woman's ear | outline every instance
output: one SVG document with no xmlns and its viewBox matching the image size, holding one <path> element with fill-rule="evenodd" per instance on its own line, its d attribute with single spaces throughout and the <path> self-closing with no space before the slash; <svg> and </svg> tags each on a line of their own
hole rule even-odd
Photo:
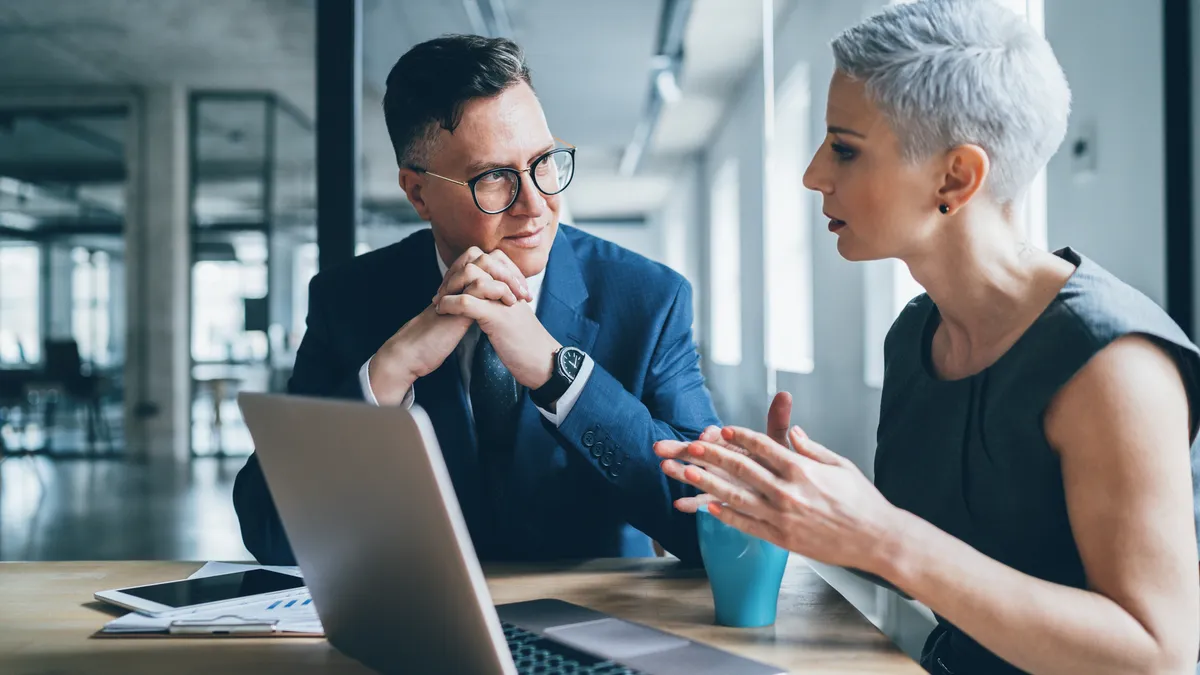
<svg viewBox="0 0 1200 675">
<path fill-rule="evenodd" d="M 990 172 L 990 159 L 987 153 L 982 147 L 972 144 L 964 144 L 946 152 L 943 167 L 942 184 L 937 193 L 939 209 L 945 214 L 953 214 L 967 204 L 982 188 Z"/>
</svg>

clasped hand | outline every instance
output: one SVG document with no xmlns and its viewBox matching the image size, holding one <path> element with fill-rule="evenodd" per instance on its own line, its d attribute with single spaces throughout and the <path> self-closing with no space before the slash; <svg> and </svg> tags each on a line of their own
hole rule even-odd
<svg viewBox="0 0 1200 675">
<path fill-rule="evenodd" d="M 471 247 L 450 266 L 438 291 L 432 299 L 432 305 L 439 316 L 472 320 L 487 335 L 500 358 L 520 384 L 531 389 L 538 389 L 550 379 L 553 365 L 552 355 L 561 346 L 540 323 L 530 303 L 533 299 L 524 275 L 502 250 L 485 253 L 477 247 Z"/>
<path fill-rule="evenodd" d="M 370 362 L 369 375 L 372 392 L 381 405 L 400 404 L 416 380 L 435 371 L 455 349 L 473 324 L 477 324 L 490 340 L 497 354 L 520 384 L 530 389 L 537 389 L 549 380 L 552 370 L 553 353 L 561 346 L 541 324 L 529 302 L 532 298 L 526 280 L 515 264 L 501 251 L 485 252 L 472 246 L 449 267 L 441 285 L 427 308 L 399 329 L 376 353 Z"/>
</svg>

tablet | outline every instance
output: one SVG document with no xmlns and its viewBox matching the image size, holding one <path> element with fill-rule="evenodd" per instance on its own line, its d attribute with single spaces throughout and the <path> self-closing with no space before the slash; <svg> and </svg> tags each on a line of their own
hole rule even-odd
<svg viewBox="0 0 1200 675">
<path fill-rule="evenodd" d="M 303 594 L 306 590 L 304 580 L 300 577 L 264 569 L 252 569 L 246 571 L 96 592 L 96 599 L 152 616 L 161 616 L 173 613 L 185 613 L 222 606 Z"/>
</svg>

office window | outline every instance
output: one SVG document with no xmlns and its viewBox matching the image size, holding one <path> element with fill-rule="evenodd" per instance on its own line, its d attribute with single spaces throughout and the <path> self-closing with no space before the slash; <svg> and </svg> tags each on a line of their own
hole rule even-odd
<svg viewBox="0 0 1200 675">
<path fill-rule="evenodd" d="M 715 174 L 711 191 L 709 273 L 712 304 L 710 320 L 711 360 L 718 365 L 737 366 L 742 359 L 740 284 L 740 240 L 739 187 L 737 160 L 732 158 L 724 162 Z"/>
<path fill-rule="evenodd" d="M 881 386 L 883 374 L 882 348 L 888 328 L 910 300 L 925 292 L 911 275 L 906 265 L 898 260 L 889 260 L 884 263 L 890 266 L 890 274 L 872 270 L 870 266 L 865 267 L 867 296 L 880 295 L 888 298 L 889 302 L 879 302 L 877 298 L 869 297 L 866 303 L 867 319 L 866 344 L 867 354 L 865 380 L 869 386 Z M 1034 180 L 1018 218 L 1030 244 L 1045 249 L 1048 245 L 1046 172 L 1044 168 Z M 1044 0 L 995 0 L 1029 20 L 1039 34 L 1044 34 Z M 892 0 L 892 4 L 903 4 L 913 0 Z M 881 316 L 873 313 L 887 312 Z"/>
<path fill-rule="evenodd" d="M 22 364 L 39 362 L 40 358 L 41 335 L 40 326 L 40 252 L 36 245 L 28 244 L 0 245 L 0 363 Z"/>
<path fill-rule="evenodd" d="M 77 343 L 81 360 L 97 365 L 107 365 L 110 361 L 110 271 L 108 254 L 102 251 L 92 251 L 78 247 L 72 250 L 72 334 Z"/>
<path fill-rule="evenodd" d="M 267 290 L 267 255 L 265 237 L 258 232 L 235 237 L 230 248 L 230 259 L 199 260 L 193 266 L 193 298 L 192 353 L 194 361 L 231 363 L 260 362 L 267 356 L 267 336 L 259 331 L 247 331 L 245 323 L 245 299 L 265 297 Z"/>
<path fill-rule="evenodd" d="M 774 372 L 811 373 L 814 365 L 813 332 L 811 193 L 802 186 L 803 173 L 811 153 L 809 130 L 812 122 L 810 111 L 810 84 L 807 64 L 799 63 L 777 93 L 774 142 L 770 146 L 767 168 L 769 212 L 764 231 L 766 287 L 766 354 L 768 370 Z"/>
</svg>

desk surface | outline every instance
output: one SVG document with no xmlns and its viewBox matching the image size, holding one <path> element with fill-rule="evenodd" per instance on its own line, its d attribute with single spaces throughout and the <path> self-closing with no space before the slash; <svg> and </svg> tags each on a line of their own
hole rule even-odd
<svg viewBox="0 0 1200 675">
<path fill-rule="evenodd" d="M 801 673 L 836 675 L 855 673 L 898 673 L 918 675 L 924 672 L 799 558 L 793 555 L 783 586 L 776 626 L 760 629 L 731 629 L 712 626 L 712 605 L 707 580 L 693 572 L 681 571 L 667 560 L 599 560 L 570 566 L 546 567 L 487 567 L 485 571 L 496 604 L 545 597 L 555 597 L 646 624 Z M 92 599 L 94 591 L 186 577 L 200 566 L 194 562 L 63 562 L 59 563 L 0 563 L 0 672 L 7 673 L 255 673 L 369 673 L 366 668 L 336 651 L 323 639 L 293 638 L 257 639 L 89 639 L 114 613 Z"/>
</svg>

